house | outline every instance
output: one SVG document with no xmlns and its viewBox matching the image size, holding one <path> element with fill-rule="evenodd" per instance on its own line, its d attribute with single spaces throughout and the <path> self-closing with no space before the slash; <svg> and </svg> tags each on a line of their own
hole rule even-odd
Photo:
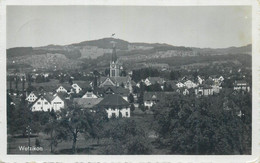
<svg viewBox="0 0 260 163">
<path fill-rule="evenodd" d="M 93 93 L 93 91 L 88 92 L 88 91 L 81 97 L 84 98 L 92 98 L 90 99 L 94 98 L 98 98 L 98 96 Z"/>
<path fill-rule="evenodd" d="M 201 95 L 206 96 L 213 95 L 214 92 L 213 91 L 212 87 L 208 85 L 204 84 L 205 85 L 200 85 L 199 87 L 195 89 L 195 94 L 200 96 Z"/>
<path fill-rule="evenodd" d="M 213 93 L 219 93 L 222 88 L 221 86 L 217 85 L 213 85 L 211 86 L 213 90 Z"/>
<path fill-rule="evenodd" d="M 65 99 L 61 96 L 57 94 L 53 96 L 54 95 L 48 94 L 44 94 L 46 95 L 40 95 L 38 99 L 33 103 L 32 103 L 30 107 L 33 112 L 36 111 L 48 111 L 52 109 L 54 109 L 54 111 L 56 111 L 60 110 L 60 109 L 65 107 Z"/>
<path fill-rule="evenodd" d="M 108 115 L 108 118 L 115 117 L 121 117 L 119 116 L 126 117 L 130 117 L 130 104 L 119 95 L 117 94 L 110 94 L 106 96 L 105 95 L 104 99 L 97 104 L 97 109 L 102 108 L 104 108 L 106 111 Z"/>
<path fill-rule="evenodd" d="M 99 82 L 99 87 L 114 86 L 121 86 L 128 89 L 132 89 L 132 84 L 135 84 L 130 80 L 132 79 L 128 76 L 124 77 L 118 76 L 114 77 L 100 77 L 99 81 L 98 84 Z"/>
<path fill-rule="evenodd" d="M 93 82 L 85 81 L 74 81 L 72 85 L 71 84 L 72 89 L 72 93 L 73 91 L 74 93 L 79 94 L 82 90 L 87 89 L 91 89 L 93 88 L 92 83 L 93 85 Z"/>
<path fill-rule="evenodd" d="M 36 94 L 38 93 L 32 92 L 26 97 L 26 100 L 30 103 L 32 103 L 38 98 Z"/>
<path fill-rule="evenodd" d="M 35 101 L 35 102 L 31 104 L 30 109 L 31 107 L 32 112 L 37 111 L 48 111 L 52 109 L 51 99 L 52 98 L 47 96 L 49 95 L 45 96 L 47 95 L 44 96 L 42 95 L 36 100 Z"/>
<path fill-rule="evenodd" d="M 58 111 L 63 108 L 65 107 L 65 98 L 62 96 L 58 94 L 56 94 L 51 101 L 52 108 L 54 111 Z"/>
<path fill-rule="evenodd" d="M 117 84 L 116 83 L 112 78 L 108 77 L 101 77 L 99 80 L 99 87 L 110 86 L 116 86 Z"/>
<path fill-rule="evenodd" d="M 168 96 L 172 96 L 177 94 L 174 92 L 144 92 L 143 100 L 144 102 L 144 106 L 150 108 L 157 103 L 163 100 Z"/>
<path fill-rule="evenodd" d="M 179 82 L 175 85 L 179 88 L 181 88 L 185 86 L 186 85 L 181 82 Z"/>
<path fill-rule="evenodd" d="M 203 77 L 197 76 L 198 82 L 200 84 L 201 84 L 206 80 L 202 78 Z"/>
<path fill-rule="evenodd" d="M 58 92 L 69 93 L 71 89 L 71 86 L 67 85 L 60 85 L 56 90 L 57 94 Z"/>
<path fill-rule="evenodd" d="M 224 77 L 222 76 L 212 75 L 208 78 L 214 81 L 215 82 L 219 82 L 220 83 L 224 81 Z"/>
<path fill-rule="evenodd" d="M 73 103 L 75 103 L 79 105 L 81 107 L 87 109 L 93 109 L 99 102 L 103 100 L 103 98 L 74 98 L 73 101 Z"/>
<path fill-rule="evenodd" d="M 234 90 L 240 90 L 250 92 L 250 87 L 248 83 L 245 81 L 241 80 L 239 81 L 235 81 L 234 86 Z"/>
<path fill-rule="evenodd" d="M 73 90 L 73 93 L 74 91 L 77 95 L 82 89 L 77 83 L 73 83 L 71 86 Z"/>
<path fill-rule="evenodd" d="M 166 82 L 165 81 L 163 78 L 157 77 L 149 77 L 144 80 L 144 84 L 147 86 L 151 86 L 150 85 L 158 83 L 158 84 L 162 85 Z"/>
<path fill-rule="evenodd" d="M 107 94 L 117 94 L 121 96 L 121 98 L 122 96 L 124 100 L 128 101 L 128 96 L 130 92 L 129 90 L 121 87 L 115 86 L 112 86 L 108 87 L 104 87 L 105 96 Z"/>
<path fill-rule="evenodd" d="M 190 80 L 186 80 L 188 81 L 184 82 L 184 84 L 188 89 L 197 87 L 197 84 L 196 84 Z"/>
</svg>

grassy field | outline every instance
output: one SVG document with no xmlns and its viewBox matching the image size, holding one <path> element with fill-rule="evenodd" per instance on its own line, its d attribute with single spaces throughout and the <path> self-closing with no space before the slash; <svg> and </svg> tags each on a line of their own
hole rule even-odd
<svg viewBox="0 0 260 163">
<path fill-rule="evenodd" d="M 151 114 L 143 113 L 137 110 L 134 110 L 136 111 L 132 114 L 131 118 L 135 120 L 138 125 L 142 128 L 143 128 L 145 133 L 143 134 L 148 134 L 149 141 L 151 142 L 152 146 L 152 154 L 165 154 L 169 153 L 169 149 L 161 149 L 156 146 L 153 142 L 156 138 L 155 133 L 153 129 L 153 115 Z M 105 154 L 104 152 L 105 150 L 108 145 L 112 145 L 114 144 L 110 144 L 110 140 L 106 138 L 107 139 L 101 139 L 99 143 L 100 144 L 98 144 L 96 139 L 91 138 L 85 139 L 83 135 L 79 135 L 77 142 L 77 154 Z M 8 154 L 28 154 L 29 152 L 27 151 L 23 151 L 19 150 L 19 146 L 28 146 L 28 138 L 13 137 L 9 136 L 8 139 Z M 43 133 L 39 133 L 37 137 L 33 137 L 30 139 L 31 145 L 31 146 L 35 146 L 36 139 L 40 140 L 40 145 L 43 149 L 43 151 L 33 151 L 30 153 L 35 155 L 40 154 L 51 154 L 51 150 L 49 138 L 50 136 Z M 72 141 L 66 141 L 68 142 L 62 141 L 64 142 L 59 143 L 57 147 L 53 148 L 54 150 L 54 154 L 71 154 Z"/>
</svg>

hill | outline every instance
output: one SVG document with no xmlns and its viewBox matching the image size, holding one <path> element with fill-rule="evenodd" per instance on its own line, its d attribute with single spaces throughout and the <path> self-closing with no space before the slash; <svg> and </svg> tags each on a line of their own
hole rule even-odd
<svg viewBox="0 0 260 163">
<path fill-rule="evenodd" d="M 75 43 L 67 45 L 50 45 L 39 47 L 19 47 L 7 49 L 7 62 L 10 67 L 15 67 L 15 65 L 9 65 L 15 63 L 21 65 L 25 65 L 29 66 L 36 68 L 42 67 L 46 67 L 50 68 L 58 64 L 60 68 L 67 67 L 73 68 L 78 67 L 85 62 L 81 59 L 99 59 L 95 62 L 100 62 L 105 65 L 108 64 L 111 52 L 112 44 L 113 42 L 116 43 L 117 53 L 121 60 L 136 62 L 144 62 L 150 60 L 167 60 L 167 58 L 178 57 L 210 56 L 215 55 L 238 54 L 251 54 L 251 45 L 240 47 L 233 47 L 217 49 L 207 48 L 196 48 L 180 46 L 175 46 L 163 43 L 132 43 L 124 40 L 113 38 L 105 38 L 97 40 L 85 41 L 79 43 Z"/>
</svg>

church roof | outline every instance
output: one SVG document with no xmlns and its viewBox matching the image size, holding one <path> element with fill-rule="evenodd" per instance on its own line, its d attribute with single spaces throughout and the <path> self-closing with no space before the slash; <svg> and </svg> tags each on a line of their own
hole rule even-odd
<svg viewBox="0 0 260 163">
<path fill-rule="evenodd" d="M 105 86 L 104 88 L 106 93 L 108 93 L 108 91 L 111 91 L 116 94 L 123 95 L 128 95 L 129 94 L 129 90 L 121 87 L 122 86 Z"/>
<path fill-rule="evenodd" d="M 111 94 L 106 96 L 105 97 L 98 105 L 98 106 L 103 107 L 110 107 L 114 108 L 121 107 L 126 107 L 130 105 L 130 104 L 119 95 L 115 94 Z"/>
</svg>

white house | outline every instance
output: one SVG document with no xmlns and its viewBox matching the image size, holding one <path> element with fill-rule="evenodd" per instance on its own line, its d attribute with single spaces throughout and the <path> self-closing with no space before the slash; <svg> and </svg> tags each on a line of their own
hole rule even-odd
<svg viewBox="0 0 260 163">
<path fill-rule="evenodd" d="M 185 86 L 182 82 L 179 82 L 175 85 L 179 88 L 181 88 Z"/>
<path fill-rule="evenodd" d="M 196 84 L 190 80 L 186 80 L 188 81 L 184 82 L 184 84 L 188 89 L 197 87 L 197 84 Z"/>
<path fill-rule="evenodd" d="M 213 91 L 212 87 L 208 86 L 209 85 L 205 85 L 203 86 L 199 86 L 199 87 L 195 89 L 195 94 L 197 95 L 201 95 L 206 96 L 213 95 L 214 92 Z"/>
<path fill-rule="evenodd" d="M 62 108 L 64 108 L 65 104 L 64 106 L 65 102 L 64 101 L 60 96 L 56 95 L 51 102 L 52 108 L 54 111 L 57 111 L 61 109 Z"/>
<path fill-rule="evenodd" d="M 250 88 L 249 84 L 245 81 L 235 81 L 234 86 L 234 90 L 241 90 L 245 91 L 250 92 Z"/>
<path fill-rule="evenodd" d="M 92 92 L 87 92 L 81 97 L 84 98 L 98 98 L 97 95 L 96 95 L 91 91 Z"/>
<path fill-rule="evenodd" d="M 121 117 L 119 116 L 126 117 L 130 117 L 130 104 L 119 95 L 115 94 L 108 94 L 110 95 L 106 95 L 103 100 L 99 103 L 97 105 L 97 109 L 102 108 L 104 108 L 106 111 L 108 115 L 108 118 L 110 118 L 114 116 L 117 117 Z"/>
<path fill-rule="evenodd" d="M 144 80 L 144 84 L 147 86 L 149 86 L 153 84 L 157 83 L 161 85 L 163 85 L 165 81 L 163 78 L 157 77 L 149 77 Z"/>
<path fill-rule="evenodd" d="M 75 83 L 71 85 L 72 87 L 75 91 L 75 93 L 79 94 L 78 93 L 83 89 L 77 84 Z"/>
<path fill-rule="evenodd" d="M 212 85 L 213 92 L 215 93 L 219 93 L 222 88 L 221 86 L 217 85 Z"/>
<path fill-rule="evenodd" d="M 60 86 L 56 89 L 57 94 L 59 92 L 68 93 L 69 91 L 68 87 L 67 89 L 63 86 L 62 85 Z"/>
<path fill-rule="evenodd" d="M 203 79 L 199 76 L 197 76 L 198 80 L 198 83 L 201 84 L 206 80 Z"/>
<path fill-rule="evenodd" d="M 43 96 L 41 96 L 32 104 L 31 109 L 33 112 L 36 111 L 47 111 L 52 109 L 52 106 L 49 100 L 48 100 Z"/>
<path fill-rule="evenodd" d="M 26 100 L 31 103 L 33 103 L 38 97 L 34 94 L 36 93 L 32 92 L 27 96 Z"/>
</svg>

